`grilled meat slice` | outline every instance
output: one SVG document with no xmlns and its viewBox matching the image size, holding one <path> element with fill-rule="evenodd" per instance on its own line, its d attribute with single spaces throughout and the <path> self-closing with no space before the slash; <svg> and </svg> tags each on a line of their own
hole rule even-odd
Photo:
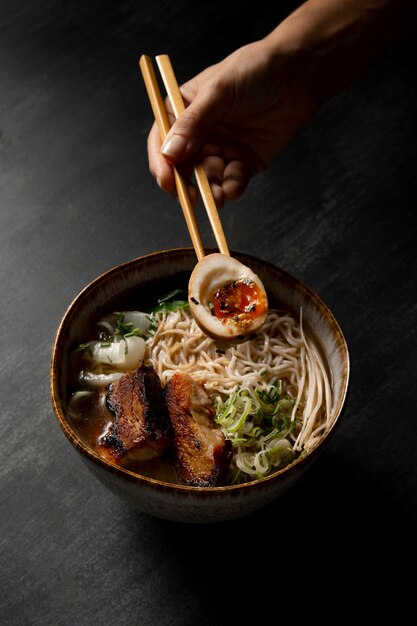
<svg viewBox="0 0 417 626">
<path fill-rule="evenodd" d="M 179 480 L 183 484 L 194 486 L 216 486 L 221 484 L 225 472 L 229 466 L 232 453 L 232 443 L 226 439 L 222 431 L 214 426 L 214 413 L 210 399 L 204 387 L 196 382 L 190 377 L 180 372 L 176 372 L 168 382 L 165 388 L 165 396 L 169 414 L 174 433 L 174 461 Z"/>
<path fill-rule="evenodd" d="M 115 418 L 101 440 L 101 444 L 108 449 L 110 456 L 119 461 L 123 459 L 142 461 L 161 455 L 168 449 L 172 438 L 171 426 L 165 402 L 164 394 L 158 376 L 153 368 L 148 366 L 142 366 L 137 369 L 127 373 L 118 381 L 110 385 L 107 394 L 107 406 Z"/>
</svg>

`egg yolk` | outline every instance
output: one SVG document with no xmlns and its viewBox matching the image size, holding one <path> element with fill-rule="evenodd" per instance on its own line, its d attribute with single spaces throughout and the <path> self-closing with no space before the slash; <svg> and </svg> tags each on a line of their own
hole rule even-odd
<svg viewBox="0 0 417 626">
<path fill-rule="evenodd" d="M 239 324 L 243 327 L 246 326 L 255 319 L 265 313 L 266 307 L 266 300 L 264 292 L 256 283 L 249 279 L 241 279 L 226 284 L 217 290 L 213 296 L 212 300 L 213 308 L 213 314 L 224 323 L 231 321 Z"/>
</svg>

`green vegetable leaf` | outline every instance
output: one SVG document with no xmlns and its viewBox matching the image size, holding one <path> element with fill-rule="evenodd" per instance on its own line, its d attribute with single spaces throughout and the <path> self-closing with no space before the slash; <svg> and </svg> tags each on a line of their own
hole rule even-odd
<svg viewBox="0 0 417 626">
<path fill-rule="evenodd" d="M 174 312 L 183 309 L 188 308 L 189 304 L 188 303 L 187 293 L 183 290 L 177 289 L 172 291 L 171 291 L 163 296 L 158 298 L 157 303 L 152 309 L 152 313 L 165 313 Z"/>
<path fill-rule="evenodd" d="M 109 335 L 107 334 L 101 334 L 103 341 L 101 345 L 104 347 L 108 346 L 112 342 L 118 341 L 122 338 L 126 339 L 128 337 L 136 336 L 143 337 L 143 332 L 138 328 L 134 328 L 133 323 L 131 322 L 125 322 L 125 313 L 115 311 L 113 315 L 115 319 L 115 328 L 113 333 Z M 127 354 L 127 348 L 126 351 Z"/>
</svg>

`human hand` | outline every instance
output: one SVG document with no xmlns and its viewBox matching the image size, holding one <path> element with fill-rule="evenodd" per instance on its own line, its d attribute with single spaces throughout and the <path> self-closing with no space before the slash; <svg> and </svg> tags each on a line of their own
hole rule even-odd
<svg viewBox="0 0 417 626">
<path fill-rule="evenodd" d="M 173 163 L 186 175 L 191 175 L 195 163 L 203 162 L 217 205 L 241 196 L 253 175 L 270 165 L 272 161 L 288 144 L 322 104 L 343 88 L 377 55 L 391 42 L 415 25 L 417 18 L 417 4 L 414 0 L 307 0 L 265 38 L 238 49 L 219 63 L 208 68 L 183 85 L 181 89 L 187 108 L 173 124 L 162 147 L 157 127 L 153 126 L 148 137 L 148 157 L 150 170 L 163 190 L 175 193 Z M 198 198 L 196 188 L 191 186 L 190 195 L 195 204 Z"/>
<path fill-rule="evenodd" d="M 184 112 L 173 124 L 161 150 L 161 139 L 155 123 L 148 137 L 148 154 L 150 170 L 162 189 L 175 194 L 175 184 L 172 164 L 178 165 L 186 176 L 190 176 L 196 162 L 203 162 L 217 206 L 242 195 L 253 175 L 269 166 L 272 161 L 287 145 L 297 132 L 314 113 L 318 106 L 292 56 L 283 52 L 279 55 L 276 45 L 272 46 L 267 38 L 239 49 L 219 63 L 208 68 L 180 87 L 186 107 Z M 190 186 L 190 195 L 193 203 L 197 203 L 198 193 L 194 186 Z"/>
</svg>

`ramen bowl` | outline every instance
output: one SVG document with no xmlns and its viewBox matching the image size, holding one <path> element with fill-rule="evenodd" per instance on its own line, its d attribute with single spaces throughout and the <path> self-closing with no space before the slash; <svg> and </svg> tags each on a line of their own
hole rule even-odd
<svg viewBox="0 0 417 626">
<path fill-rule="evenodd" d="M 88 284 L 70 304 L 57 330 L 52 352 L 50 375 L 51 400 L 56 418 L 67 440 L 95 477 L 112 492 L 149 515 L 178 522 L 207 523 L 231 520 L 254 512 L 275 500 L 299 480 L 317 459 L 334 434 L 344 412 L 349 384 L 350 369 L 347 343 L 337 320 L 321 298 L 309 287 L 285 271 L 260 259 L 236 252 L 231 254 L 255 272 L 260 278 L 267 291 L 269 300 L 276 301 L 280 308 L 298 314 L 302 310 L 303 324 L 312 334 L 326 364 L 332 391 L 332 396 L 328 419 L 331 425 L 315 446 L 285 467 L 267 476 L 243 483 L 212 487 L 189 486 L 147 476 L 118 465 L 111 459 L 102 457 L 79 435 L 70 418 L 71 372 L 70 357 L 75 347 L 89 340 L 98 319 L 110 311 L 118 311 L 137 294 L 164 293 L 186 283 L 197 261 L 192 248 L 176 248 L 139 257 L 109 270 Z"/>
</svg>

